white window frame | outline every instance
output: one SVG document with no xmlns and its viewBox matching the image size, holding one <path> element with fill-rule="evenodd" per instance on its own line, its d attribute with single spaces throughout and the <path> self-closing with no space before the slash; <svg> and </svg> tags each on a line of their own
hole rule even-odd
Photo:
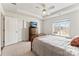
<svg viewBox="0 0 79 59">
<path fill-rule="evenodd" d="M 70 37 L 70 32 L 71 28 L 70 30 L 71 26 L 71 22 L 70 19 L 63 19 L 65 20 L 60 20 L 56 22 L 53 22 L 52 27 L 52 34 L 55 35 L 59 36 Z M 58 35 L 54 33 L 55 31 L 54 27 L 55 29 L 54 25 L 55 26 L 56 23 L 67 22 L 65 21 L 69 21 L 70 22 L 69 27 L 69 35 L 62 35 L 59 31 L 59 34 Z M 60 26 L 60 25 L 59 24 L 59 26 Z"/>
</svg>

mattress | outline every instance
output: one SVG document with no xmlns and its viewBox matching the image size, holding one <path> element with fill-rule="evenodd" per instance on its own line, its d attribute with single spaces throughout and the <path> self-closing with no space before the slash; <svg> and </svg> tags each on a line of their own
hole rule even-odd
<svg viewBox="0 0 79 59">
<path fill-rule="evenodd" d="M 38 55 L 41 56 L 74 56 L 72 55 L 78 56 L 79 54 L 79 48 L 78 47 L 74 47 L 70 45 L 70 43 L 71 39 L 69 39 L 62 37 L 49 35 L 45 35 L 45 36 L 36 37 L 32 43 L 32 51 Z"/>
</svg>

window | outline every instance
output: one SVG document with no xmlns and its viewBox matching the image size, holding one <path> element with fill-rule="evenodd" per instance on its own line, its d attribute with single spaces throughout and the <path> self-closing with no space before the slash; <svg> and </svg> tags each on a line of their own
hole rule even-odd
<svg viewBox="0 0 79 59">
<path fill-rule="evenodd" d="M 52 26 L 52 31 L 54 35 L 67 36 L 69 36 L 70 32 L 70 20 L 63 20 L 65 21 L 54 22 Z"/>
</svg>

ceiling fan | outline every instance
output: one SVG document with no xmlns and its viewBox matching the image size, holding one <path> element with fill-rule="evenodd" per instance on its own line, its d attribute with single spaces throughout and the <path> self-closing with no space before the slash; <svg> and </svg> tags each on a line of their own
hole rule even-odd
<svg viewBox="0 0 79 59">
<path fill-rule="evenodd" d="M 41 5 L 36 7 L 36 8 L 41 9 L 43 10 L 41 10 L 42 14 L 43 17 L 49 16 L 49 12 L 48 14 L 47 12 L 55 8 L 55 6 L 54 5 L 49 7 L 48 8 L 46 4 L 39 4 Z"/>
</svg>

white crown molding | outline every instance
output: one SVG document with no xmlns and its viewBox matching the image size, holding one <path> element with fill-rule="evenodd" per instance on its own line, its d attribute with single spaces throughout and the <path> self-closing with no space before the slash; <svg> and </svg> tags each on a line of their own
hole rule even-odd
<svg viewBox="0 0 79 59">
<path fill-rule="evenodd" d="M 30 12 L 19 9 L 17 9 L 16 12 L 9 11 L 5 10 L 5 16 L 11 16 L 16 17 L 20 15 L 23 16 L 28 19 L 34 19 L 41 20 L 43 18 L 41 17 L 40 16 Z"/>
<path fill-rule="evenodd" d="M 29 20 L 34 19 L 36 18 L 29 17 L 23 14 L 18 13 L 10 12 L 7 11 L 7 13 L 6 11 L 4 16 L 14 17 L 20 19 L 24 19 Z"/>
</svg>

